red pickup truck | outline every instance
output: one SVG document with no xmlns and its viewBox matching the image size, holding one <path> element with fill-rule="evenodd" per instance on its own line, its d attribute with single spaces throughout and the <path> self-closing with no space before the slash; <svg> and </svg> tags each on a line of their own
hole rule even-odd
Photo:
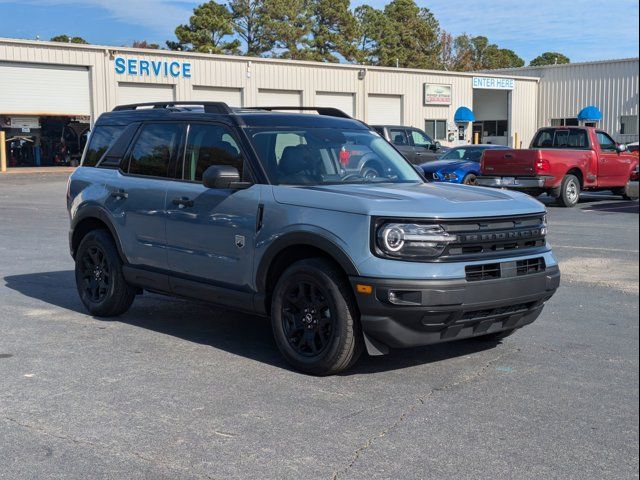
<svg viewBox="0 0 640 480">
<path fill-rule="evenodd" d="M 578 203 L 580 191 L 585 190 L 593 191 L 608 190 L 629 200 L 631 200 L 630 179 L 638 165 L 638 158 L 626 152 L 626 146 L 617 144 L 606 132 L 592 127 L 546 127 L 538 130 L 529 149 L 519 150 L 485 150 L 481 162 L 481 175 L 477 180 L 478 185 L 501 188 L 517 189 L 536 196 L 546 192 L 555 197 L 561 206 L 572 207 Z"/>
</svg>

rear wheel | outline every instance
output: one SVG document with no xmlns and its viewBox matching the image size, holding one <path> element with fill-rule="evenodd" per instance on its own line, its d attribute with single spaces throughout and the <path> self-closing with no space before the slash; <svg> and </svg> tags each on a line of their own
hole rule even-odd
<svg viewBox="0 0 640 480">
<path fill-rule="evenodd" d="M 574 207 L 578 203 L 580 194 L 580 183 L 578 178 L 574 175 L 568 174 L 563 179 L 557 199 L 558 205 L 565 207 Z"/>
<path fill-rule="evenodd" d="M 122 262 L 112 237 L 106 230 L 95 230 L 88 233 L 81 241 L 76 254 L 75 274 L 77 290 L 84 305 L 92 315 L 107 317 L 120 315 L 127 311 L 133 302 L 136 293 L 135 289 L 127 284 L 122 273 Z"/>
<path fill-rule="evenodd" d="M 468 173 L 464 178 L 462 182 L 463 184 L 468 185 L 477 185 L 477 176 L 472 173 Z"/>
<path fill-rule="evenodd" d="M 326 375 L 338 373 L 355 363 L 362 351 L 363 341 L 350 286 L 339 271 L 328 262 L 320 258 L 297 261 L 284 272 L 278 281 L 273 293 L 271 309 L 271 321 L 275 339 L 279 349 L 288 362 L 298 370 L 316 375 Z"/>
<path fill-rule="evenodd" d="M 619 187 L 612 189 L 612 194 L 621 196 L 624 200 L 633 201 L 631 200 L 636 200 L 639 198 L 636 196 L 631 194 L 631 190 L 630 183 L 629 181 L 624 187 Z"/>
</svg>

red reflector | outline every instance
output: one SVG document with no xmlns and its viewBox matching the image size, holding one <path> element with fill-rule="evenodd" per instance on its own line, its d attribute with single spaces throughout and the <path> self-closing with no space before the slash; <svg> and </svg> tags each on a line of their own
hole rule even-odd
<svg viewBox="0 0 640 480">
<path fill-rule="evenodd" d="M 339 153 L 339 159 L 341 164 L 346 167 L 348 165 L 350 156 L 350 152 L 344 149 L 344 146 L 343 148 Z"/>
</svg>

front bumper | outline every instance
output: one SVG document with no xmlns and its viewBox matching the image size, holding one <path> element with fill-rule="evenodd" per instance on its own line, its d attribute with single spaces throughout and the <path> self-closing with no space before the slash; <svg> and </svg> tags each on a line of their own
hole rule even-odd
<svg viewBox="0 0 640 480">
<path fill-rule="evenodd" d="M 384 348 L 378 348 L 382 353 L 385 347 L 400 348 L 420 346 L 477 336 L 521 327 L 534 321 L 540 314 L 545 302 L 556 292 L 560 282 L 560 272 L 558 266 L 552 266 L 539 273 L 517 277 L 478 281 L 469 281 L 465 279 L 447 280 L 392 280 L 356 277 L 350 278 L 354 291 L 358 292 L 356 284 L 372 286 L 372 294 L 356 293 L 362 327 L 367 337 Z"/>
<path fill-rule="evenodd" d="M 554 177 L 547 176 L 531 177 L 506 177 L 484 176 L 477 177 L 477 185 L 481 186 L 497 188 L 520 189 L 544 188 L 554 180 Z"/>
</svg>

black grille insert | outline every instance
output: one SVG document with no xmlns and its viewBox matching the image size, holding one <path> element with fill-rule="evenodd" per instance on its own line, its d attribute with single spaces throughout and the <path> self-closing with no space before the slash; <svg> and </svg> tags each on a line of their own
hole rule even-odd
<svg viewBox="0 0 640 480">
<path fill-rule="evenodd" d="M 503 317 L 526 312 L 535 306 L 537 302 L 528 302 L 530 303 L 525 303 L 507 306 L 499 307 L 491 309 L 472 311 L 464 312 L 461 318 L 455 323 L 466 323 Z"/>
<path fill-rule="evenodd" d="M 484 280 L 497 279 L 501 278 L 501 267 L 499 263 L 490 264 L 474 265 L 465 267 L 467 281 L 480 281 Z"/>
<path fill-rule="evenodd" d="M 536 258 L 531 258 L 525 260 L 517 261 L 516 268 L 516 272 L 517 276 L 521 276 L 533 274 L 538 273 L 544 271 L 546 267 L 544 259 L 545 258 L 540 257 Z"/>
</svg>

